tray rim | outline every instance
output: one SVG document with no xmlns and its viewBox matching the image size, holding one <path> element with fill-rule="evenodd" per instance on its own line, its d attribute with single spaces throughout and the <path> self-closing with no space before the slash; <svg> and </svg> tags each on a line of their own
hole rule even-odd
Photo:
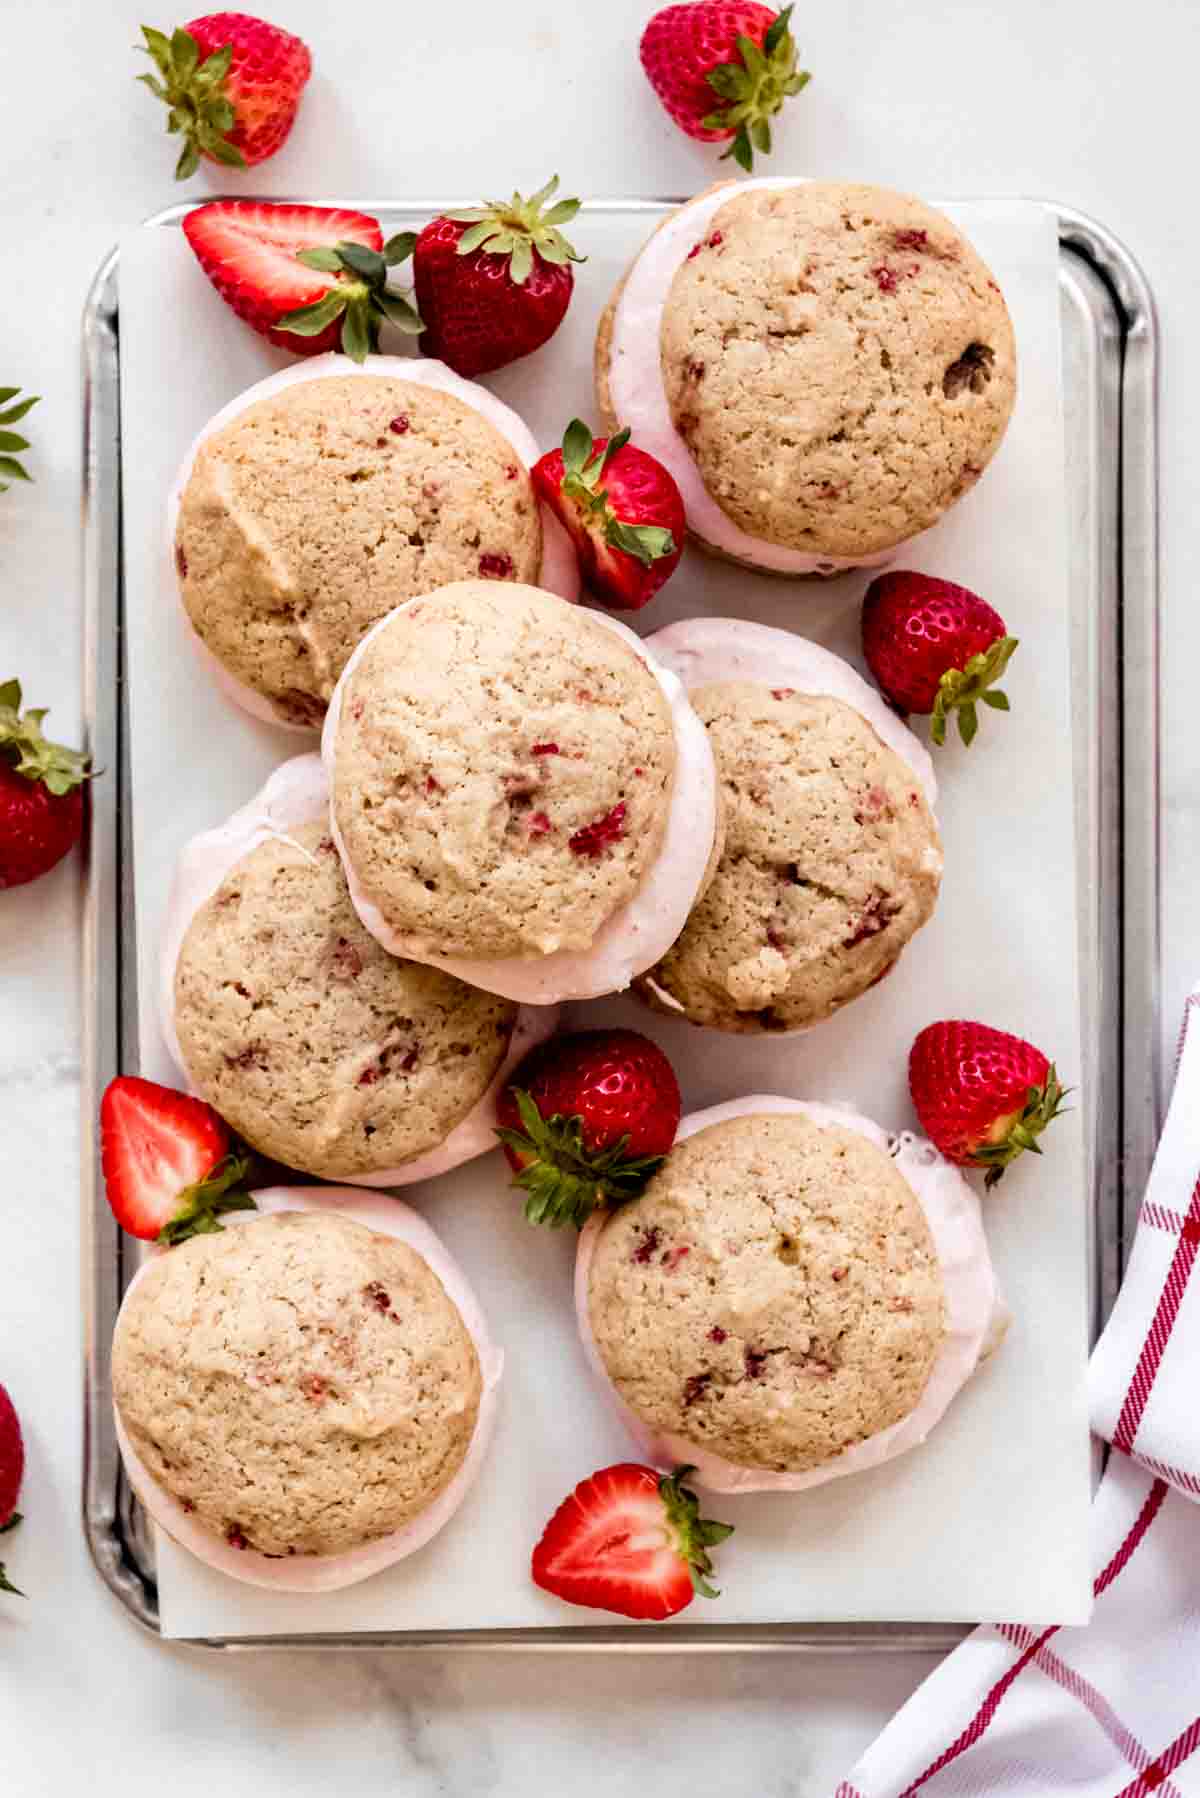
<svg viewBox="0 0 1200 1798">
<path fill-rule="evenodd" d="M 81 977 L 84 1023 L 81 1154 L 84 1351 L 82 1522 L 95 1569 L 128 1615 L 147 1632 L 161 1638 L 154 1580 L 139 1562 L 144 1525 L 120 1468 L 110 1421 L 109 1347 L 122 1276 L 121 1239 L 104 1204 L 94 1127 L 98 1095 L 111 1073 L 136 1061 L 136 969 L 122 950 L 132 915 L 122 601 L 119 382 L 119 245 L 103 260 L 88 290 L 83 316 L 83 680 L 86 741 L 98 764 L 114 770 L 115 779 L 97 784 L 82 871 L 84 902 Z M 1059 240 L 1105 289 L 1116 321 L 1117 484 L 1114 620 L 1116 653 L 1110 676 L 1116 741 L 1109 744 L 1119 850 L 1112 874 L 1116 942 L 1098 945 L 1115 981 L 1119 1067 L 1108 1118 L 1094 1120 L 1114 1152 L 1111 1263 L 1106 1272 L 1104 1242 L 1095 1242 L 1097 1323 L 1108 1313 L 1153 1157 L 1165 1101 L 1161 1029 L 1159 642 L 1157 454 L 1158 321 L 1151 288 L 1136 258 L 1116 235 L 1089 215 L 1053 201 L 1034 200 L 1057 220 Z M 438 1630 L 174 1639 L 176 1646 L 210 1650 L 380 1649 L 552 1652 L 946 1652 L 971 1626 L 891 1623 L 801 1624 Z M 590 199 L 584 211 L 657 216 L 680 197 Z M 443 198 L 327 201 L 379 213 L 400 207 L 436 213 L 452 203 Z M 176 226 L 201 200 L 163 208 L 142 221 L 142 229 Z M 107 1268 L 101 1233 L 117 1240 Z"/>
</svg>

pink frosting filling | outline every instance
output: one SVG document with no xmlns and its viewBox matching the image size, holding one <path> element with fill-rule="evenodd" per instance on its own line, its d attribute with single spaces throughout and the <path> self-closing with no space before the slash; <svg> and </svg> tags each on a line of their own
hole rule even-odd
<svg viewBox="0 0 1200 1798">
<path fill-rule="evenodd" d="M 410 1245 L 432 1269 L 457 1310 L 478 1352 L 483 1388 L 475 1429 L 462 1467 L 436 1500 L 404 1529 L 356 1549 L 329 1556 L 270 1557 L 249 1548 L 240 1551 L 210 1533 L 156 1482 L 130 1443 L 114 1404 L 116 1436 L 131 1486 L 155 1523 L 181 1546 L 219 1572 L 249 1585 L 299 1592 L 332 1591 L 360 1582 L 419 1550 L 449 1522 L 480 1473 L 496 1422 L 503 1353 L 491 1340 L 481 1308 L 463 1273 L 425 1220 L 398 1201 L 335 1187 L 290 1188 L 276 1187 L 255 1193 L 260 1213 L 334 1211 Z M 232 1214 L 227 1221 L 231 1227 L 253 1227 L 255 1213 Z M 153 1262 L 149 1260 L 132 1281 L 125 1301 Z"/>
</svg>

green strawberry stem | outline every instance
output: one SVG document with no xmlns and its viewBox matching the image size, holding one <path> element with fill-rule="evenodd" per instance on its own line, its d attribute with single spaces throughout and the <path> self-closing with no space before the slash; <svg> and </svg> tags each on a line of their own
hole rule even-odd
<svg viewBox="0 0 1200 1798">
<path fill-rule="evenodd" d="M 144 74 L 136 78 L 168 107 L 167 132 L 180 134 L 185 140 L 174 172 L 177 180 L 189 178 L 196 170 L 204 153 L 229 167 L 246 168 L 242 152 L 227 139 L 235 124 L 235 112 L 224 88 L 232 60 L 232 44 L 228 44 L 200 59 L 199 44 L 186 29 L 179 27 L 170 35 L 143 25 L 144 44 L 135 47 L 152 59 L 158 74 Z"/>
<path fill-rule="evenodd" d="M 17 387 L 0 387 L 0 478 L 0 493 L 5 492 L 13 480 L 30 481 L 31 477 L 18 459 L 18 454 L 30 448 L 29 441 L 22 435 L 8 428 L 22 419 L 38 401 L 38 396 L 30 396 L 22 400 L 16 399 L 21 390 Z"/>
<path fill-rule="evenodd" d="M 338 318 L 342 318 L 341 345 L 343 352 L 360 364 L 370 353 L 379 351 L 380 327 L 385 320 L 407 335 L 419 335 L 425 326 L 409 299 L 388 287 L 388 270 L 411 257 L 417 234 L 403 231 L 390 238 L 381 252 L 346 239 L 331 248 L 322 247 L 297 251 L 297 260 L 313 270 L 338 276 L 334 285 L 317 301 L 281 316 L 276 329 L 300 336 L 318 336 Z"/>
<path fill-rule="evenodd" d="M 681 1466 L 671 1475 L 660 1478 L 659 1490 L 666 1512 L 673 1545 L 688 1565 L 696 1594 L 710 1599 L 719 1596 L 719 1590 L 710 1583 L 713 1566 L 709 1549 L 728 1539 L 734 1532 L 734 1526 L 702 1518 L 696 1493 L 684 1486 L 683 1481 L 696 1470 L 691 1466 Z"/>
<path fill-rule="evenodd" d="M 583 1141 L 583 1117 L 557 1114 L 544 1118 L 529 1091 L 513 1089 L 523 1129 L 500 1127 L 495 1131 L 500 1142 L 528 1160 L 511 1184 L 528 1194 L 524 1213 L 529 1223 L 557 1228 L 572 1224 L 580 1228 L 595 1209 L 619 1205 L 639 1195 L 662 1162 L 663 1156 L 628 1157 L 629 1134 L 605 1149 L 589 1149 Z"/>
<path fill-rule="evenodd" d="M 557 175 L 528 200 L 515 191 L 509 201 L 488 201 L 481 207 L 450 212 L 446 215 L 452 222 L 470 225 L 457 245 L 457 254 L 464 257 L 478 250 L 509 258 L 509 274 L 515 285 L 522 286 L 532 272 L 534 251 L 545 261 L 555 265 L 584 261 L 558 228 L 574 219 L 582 206 L 579 199 L 562 200 L 545 211 L 546 203 L 552 199 L 560 184 Z"/>
<path fill-rule="evenodd" d="M 701 122 L 707 130 L 733 130 L 734 140 L 722 159 L 733 158 L 747 173 L 752 170 L 755 149 L 766 155 L 772 150 L 771 118 L 778 113 L 787 98 L 800 92 L 812 78 L 809 72 L 798 70 L 798 49 L 789 27 L 794 6 L 789 4 L 776 16 L 765 35 L 762 48 L 741 33 L 736 40 L 740 60 L 718 65 L 709 72 L 706 80 L 719 98 L 730 103 L 706 115 Z"/>
<path fill-rule="evenodd" d="M 957 710 L 960 737 L 968 748 L 977 734 L 979 726 L 977 701 L 999 711 L 1009 712 L 1010 704 L 1006 693 L 995 688 L 994 683 L 1002 677 L 1019 643 L 1018 639 L 1005 635 L 992 642 L 988 649 L 970 658 L 963 669 L 951 668 L 942 675 L 931 719 L 931 737 L 936 745 L 945 745 L 948 716 Z"/>
<path fill-rule="evenodd" d="M 174 1246 L 197 1235 L 215 1233 L 224 1229 L 219 1217 L 232 1212 L 257 1209 L 255 1199 L 247 1192 L 240 1189 L 246 1180 L 249 1163 L 236 1155 L 229 1155 L 202 1180 L 180 1193 L 181 1209 L 159 1232 L 156 1241 L 162 1246 Z"/>
<path fill-rule="evenodd" d="M 84 753 L 48 740 L 41 729 L 48 708 L 37 708 L 21 713 L 22 690 L 19 681 L 14 679 L 0 684 L 0 752 L 17 773 L 33 781 L 42 781 L 52 795 L 63 796 L 91 776 L 90 758 Z"/>
<path fill-rule="evenodd" d="M 612 508 L 607 489 L 600 485 L 609 461 L 630 442 L 631 432 L 627 427 L 609 439 L 603 452 L 596 453 L 592 433 L 583 421 L 575 418 L 568 427 L 563 440 L 564 479 L 563 490 L 566 495 L 577 500 L 603 524 L 606 543 L 632 556 L 647 568 L 656 560 L 673 555 L 676 547 L 672 532 L 662 526 L 631 525 L 619 519 Z"/>
<path fill-rule="evenodd" d="M 22 1591 L 9 1581 L 4 1565 L 0 1561 L 0 1592 L 23 1597 L 27 1596 Z M 4 1535 L 15 1529 L 22 1520 L 20 1513 L 14 1512 L 5 1524 L 0 1527 L 0 1535 Z"/>
<path fill-rule="evenodd" d="M 1063 1102 L 1072 1089 L 1063 1088 L 1058 1079 L 1056 1068 L 1052 1063 L 1042 1087 L 1029 1087 L 1024 1108 L 1015 1118 L 1000 1141 L 983 1143 L 973 1153 L 974 1164 L 988 1168 L 984 1186 L 990 1190 L 998 1183 L 1007 1167 L 1026 1150 L 1039 1155 L 1043 1152 L 1038 1138 L 1054 1119 L 1063 1114 Z"/>
</svg>

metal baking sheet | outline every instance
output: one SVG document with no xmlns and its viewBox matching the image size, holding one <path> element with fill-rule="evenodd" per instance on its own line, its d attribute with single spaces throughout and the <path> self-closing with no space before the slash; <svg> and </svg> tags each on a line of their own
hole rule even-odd
<svg viewBox="0 0 1200 1798">
<path fill-rule="evenodd" d="M 1084 984 L 1085 1081 L 1090 1093 L 1092 1324 L 1098 1330 L 1112 1303 L 1157 1135 L 1165 1095 L 1159 1053 L 1159 852 L 1155 397 L 1157 337 L 1152 297 L 1134 258 L 1100 225 L 1064 208 L 1049 206 L 1058 221 L 1072 554 L 1071 579 Z M 127 738 L 122 629 L 119 268 L 115 252 L 97 273 L 84 314 L 85 695 L 90 750 L 111 776 L 94 788 L 82 973 L 86 1025 L 82 1180 L 86 1373 L 84 1417 L 84 1528 L 97 1569 L 122 1604 L 148 1631 L 159 1631 L 152 1536 L 122 1474 L 111 1422 L 109 1351 L 116 1311 L 135 1262 L 105 1203 L 94 1139 L 99 1093 L 114 1074 L 138 1067 Z M 939 1653 L 962 1637 L 960 1626 L 828 1625 L 741 1626 L 687 1625 L 666 1630 L 621 1628 L 408 1632 L 206 1640 L 206 1647 L 518 1647 L 527 1650 L 921 1649 Z M 594 201 L 585 209 L 655 219 L 676 201 Z M 386 219 L 398 202 L 352 202 Z M 443 202 L 404 202 L 404 211 L 433 215 Z M 175 208 L 149 222 L 173 225 L 187 208 Z"/>
</svg>

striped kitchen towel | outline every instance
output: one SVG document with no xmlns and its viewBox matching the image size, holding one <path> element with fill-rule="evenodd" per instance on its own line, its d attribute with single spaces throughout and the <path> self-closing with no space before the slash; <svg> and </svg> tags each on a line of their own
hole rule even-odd
<svg viewBox="0 0 1200 1798">
<path fill-rule="evenodd" d="M 935 1671 L 873 1745 L 834 1798 L 1116 1798 L 1200 1798 L 1200 1270 L 1200 987 L 1188 999 L 1172 1102 L 1148 1186 L 1122 1291 L 1093 1357 L 1090 1376 L 1092 1425 L 1114 1448 L 1092 1515 L 1096 1608 L 1088 1627 L 1033 1629 L 1017 1624 L 980 1628 Z"/>
</svg>

